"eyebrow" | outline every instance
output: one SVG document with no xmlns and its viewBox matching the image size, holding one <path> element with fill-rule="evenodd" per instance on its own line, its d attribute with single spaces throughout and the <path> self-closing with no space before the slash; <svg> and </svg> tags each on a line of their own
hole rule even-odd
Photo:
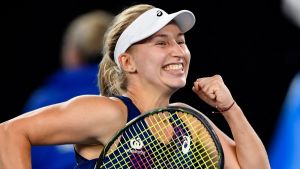
<svg viewBox="0 0 300 169">
<path fill-rule="evenodd" d="M 162 38 L 167 37 L 168 37 L 168 35 L 163 33 L 158 33 L 160 34 L 156 34 L 149 38 L 152 39 L 158 37 L 164 37 Z M 181 32 L 177 34 L 177 37 L 184 36 L 184 33 Z"/>
</svg>

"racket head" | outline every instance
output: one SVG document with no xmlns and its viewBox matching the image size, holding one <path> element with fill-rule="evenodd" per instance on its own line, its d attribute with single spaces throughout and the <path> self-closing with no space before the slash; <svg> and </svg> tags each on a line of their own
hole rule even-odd
<svg viewBox="0 0 300 169">
<path fill-rule="evenodd" d="M 107 168 L 111 169 L 120 168 L 132 168 L 136 169 L 153 168 L 201 168 L 210 169 L 223 168 L 224 164 L 224 153 L 220 142 L 215 132 L 207 120 L 201 113 L 189 108 L 177 106 L 167 106 L 169 107 L 159 108 L 154 110 L 140 115 L 126 124 L 125 127 L 118 131 L 111 140 L 104 148 L 99 157 L 95 169 L 102 169 Z"/>
</svg>

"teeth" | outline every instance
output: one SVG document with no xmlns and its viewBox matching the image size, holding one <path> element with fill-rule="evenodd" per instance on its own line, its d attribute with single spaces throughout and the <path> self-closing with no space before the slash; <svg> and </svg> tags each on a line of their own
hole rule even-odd
<svg viewBox="0 0 300 169">
<path fill-rule="evenodd" d="M 168 66 L 164 67 L 164 70 L 168 70 L 166 71 L 171 70 L 182 70 L 183 68 L 183 64 L 179 63 L 181 64 L 174 64 L 166 65 Z"/>
</svg>

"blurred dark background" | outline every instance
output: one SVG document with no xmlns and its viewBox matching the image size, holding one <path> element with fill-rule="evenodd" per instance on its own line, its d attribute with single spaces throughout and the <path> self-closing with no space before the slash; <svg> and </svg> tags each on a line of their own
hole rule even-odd
<svg viewBox="0 0 300 169">
<path fill-rule="evenodd" d="M 200 1 L 128 1 L 73 0 L 55 1 L 45 1 L 29 0 L 27 1 L 10 1 L 7 5 L 2 5 L 3 11 L 1 22 L 1 90 L 1 102 L 0 123 L 21 114 L 24 103 L 33 90 L 38 87 L 47 76 L 59 67 L 59 58 L 62 35 L 70 21 L 78 15 L 93 9 L 104 9 L 116 14 L 126 7 L 136 3 L 149 3 L 161 8 L 168 12 L 174 12 L 181 9 L 190 9 L 196 16 L 196 26 L 185 35 L 192 55 L 190 71 L 186 88 L 179 91 L 172 97 L 173 101 L 185 102 L 197 108 L 208 116 L 222 129 L 229 134 L 229 128 L 220 114 L 211 114 L 212 109 L 197 98 L 191 91 L 193 81 L 198 77 L 209 76 L 220 73 L 235 99 L 242 108 L 248 119 L 264 143 L 268 147 L 291 79 L 300 69 L 300 29 L 281 13 L 281 1 L 277 0 L 269 1 L 250 0 L 242 1 L 224 1 L 220 0 Z"/>
</svg>

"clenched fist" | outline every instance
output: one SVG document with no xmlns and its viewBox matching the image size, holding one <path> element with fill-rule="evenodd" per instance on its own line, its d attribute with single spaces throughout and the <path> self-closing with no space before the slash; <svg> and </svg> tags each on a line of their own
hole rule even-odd
<svg viewBox="0 0 300 169">
<path fill-rule="evenodd" d="M 199 78 L 194 82 L 194 85 L 192 89 L 201 99 L 211 106 L 216 108 L 221 112 L 228 110 L 234 103 L 234 100 L 229 90 L 226 85 L 225 85 L 221 76 L 219 75 L 215 75 L 211 77 L 207 77 Z"/>
</svg>

